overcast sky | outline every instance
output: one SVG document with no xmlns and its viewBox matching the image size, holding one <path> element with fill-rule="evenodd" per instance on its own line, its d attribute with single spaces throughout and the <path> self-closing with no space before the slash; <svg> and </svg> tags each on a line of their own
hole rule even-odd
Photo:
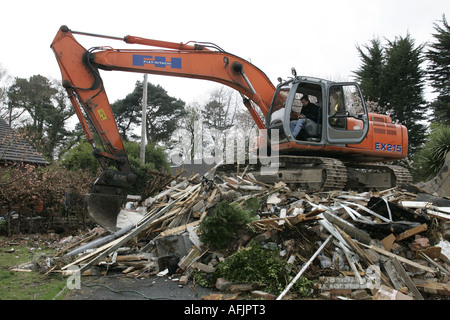
<svg viewBox="0 0 450 320">
<path fill-rule="evenodd" d="M 2 16 L 0 20 L 0 65 L 13 77 L 28 78 L 33 75 L 40 74 L 49 78 L 61 79 L 60 71 L 50 45 L 60 26 L 65 25 L 74 30 L 120 37 L 131 35 L 153 39 L 184 43 L 190 40 L 212 42 L 229 52 L 249 60 L 262 70 L 276 84 L 277 78 L 290 76 L 291 67 L 295 67 L 299 75 L 307 75 L 339 80 L 353 80 L 353 71 L 357 70 L 361 63 L 355 45 L 364 45 L 375 37 L 392 40 L 397 36 L 405 36 L 408 32 L 418 45 L 432 40 L 433 23 L 441 21 L 443 13 L 450 21 L 450 0 L 413 1 L 409 0 L 318 0 L 312 1 L 290 0 L 278 1 L 256 0 L 199 1 L 195 0 L 141 1 L 132 0 L 124 1 L 108 0 L 44 1 L 16 0 L 1 2 Z M 217 84 L 205 81 L 150 75 L 149 81 L 164 87 L 170 95 L 181 99 L 188 103 L 203 101 Z M 121 72 L 102 72 L 105 87 L 111 103 L 131 93 L 137 80 L 142 80 L 144 75 Z M 127 48 L 126 43 L 76 35 L 78 41 L 87 49 L 93 46 L 108 45 L 114 48 Z"/>
</svg>

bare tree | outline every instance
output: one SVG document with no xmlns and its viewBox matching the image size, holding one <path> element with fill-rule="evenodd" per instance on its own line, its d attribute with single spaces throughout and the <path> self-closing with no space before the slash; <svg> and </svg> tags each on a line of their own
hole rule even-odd
<svg viewBox="0 0 450 320">
<path fill-rule="evenodd" d="M 12 127 L 13 126 L 13 122 L 17 120 L 25 113 L 25 109 L 21 108 L 18 108 L 9 102 L 8 96 L 8 92 L 9 88 L 14 82 L 12 78 L 8 73 L 6 69 L 0 64 L 0 117 L 7 121 L 8 125 Z"/>
</svg>

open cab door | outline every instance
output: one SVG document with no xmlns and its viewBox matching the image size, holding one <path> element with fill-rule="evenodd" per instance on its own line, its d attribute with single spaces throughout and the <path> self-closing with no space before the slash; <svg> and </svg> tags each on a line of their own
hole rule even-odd
<svg viewBox="0 0 450 320">
<path fill-rule="evenodd" d="M 324 121 L 327 142 L 331 144 L 356 144 L 361 143 L 366 136 L 369 128 L 369 123 L 368 112 L 359 86 L 355 83 L 330 83 L 327 87 L 327 102 L 328 107 L 325 111 L 326 115 L 326 121 Z"/>
</svg>

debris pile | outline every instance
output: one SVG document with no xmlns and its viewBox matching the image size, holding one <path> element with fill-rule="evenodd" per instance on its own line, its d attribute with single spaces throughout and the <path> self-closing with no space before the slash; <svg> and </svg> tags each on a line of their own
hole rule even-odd
<svg viewBox="0 0 450 320">
<path fill-rule="evenodd" d="M 399 300 L 446 299 L 450 294 L 450 221 L 450 200 L 409 191 L 398 187 L 383 191 L 358 193 L 347 191 L 321 192 L 310 193 L 292 188 L 281 182 L 271 185 L 258 182 L 251 174 L 244 172 L 226 176 L 215 175 L 212 181 L 198 175 L 185 178 L 166 179 L 167 183 L 157 194 L 145 199 L 131 197 L 118 218 L 119 232 L 100 232 L 99 228 L 62 250 L 51 271 L 69 274 L 73 270 L 79 271 L 84 275 L 117 272 L 130 277 L 169 276 L 178 280 L 180 285 L 186 285 L 189 281 L 212 286 L 219 292 L 218 297 L 222 297 L 225 293 L 265 299 L 300 299 L 305 296 L 321 299 L 352 299 Z M 247 216 L 229 235 L 224 244 L 205 242 L 206 221 L 217 213 L 219 205 L 225 203 Z M 251 254 L 253 249 L 275 252 L 277 256 L 261 259 L 261 254 Z M 217 218 L 217 226 L 225 227 L 231 223 L 225 218 Z M 243 270 L 235 270 L 233 262 L 238 258 Z M 215 234 L 217 238 L 226 237 L 224 232 Z"/>
</svg>

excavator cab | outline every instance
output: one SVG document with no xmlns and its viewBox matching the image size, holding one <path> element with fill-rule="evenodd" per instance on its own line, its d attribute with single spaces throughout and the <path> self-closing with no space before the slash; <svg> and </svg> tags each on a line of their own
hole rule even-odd
<svg viewBox="0 0 450 320">
<path fill-rule="evenodd" d="M 368 120 L 368 114 L 360 88 L 356 83 L 337 83 L 321 79 L 306 77 L 296 77 L 278 86 L 266 119 L 267 130 L 279 130 L 279 143 L 292 142 L 299 144 L 325 145 L 342 144 L 354 144 L 359 143 L 366 137 L 369 125 Z M 300 133 L 294 136 L 291 125 L 293 113 L 300 113 L 302 109 L 300 98 L 308 96 L 310 102 L 317 106 L 318 115 L 315 121 L 307 119 Z"/>
</svg>

